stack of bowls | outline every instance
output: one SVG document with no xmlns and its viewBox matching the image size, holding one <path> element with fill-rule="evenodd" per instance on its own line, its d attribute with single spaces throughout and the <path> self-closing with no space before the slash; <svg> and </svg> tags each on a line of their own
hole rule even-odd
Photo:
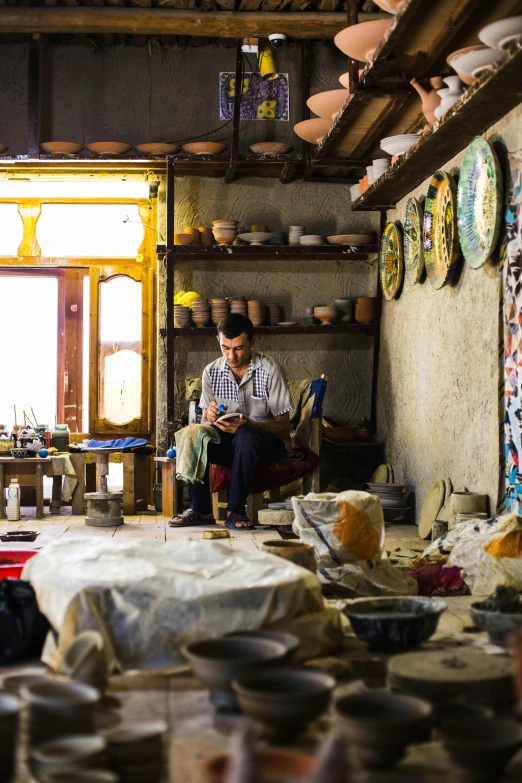
<svg viewBox="0 0 522 783">
<path fill-rule="evenodd" d="M 375 176 L 374 172 L 373 165 L 366 167 L 367 177 L 369 186 L 373 184 L 375 180 Z"/>
<path fill-rule="evenodd" d="M 381 158 L 372 160 L 373 166 L 372 165 L 374 180 L 375 181 L 380 178 L 381 175 L 385 173 L 391 165 L 391 161 L 389 157 L 385 157 Z"/>
<path fill-rule="evenodd" d="M 259 224 L 253 224 L 250 228 L 250 232 L 253 233 L 268 233 L 268 227 L 267 225 Z"/>
<path fill-rule="evenodd" d="M 191 322 L 190 309 L 188 306 L 180 305 L 174 305 L 174 326 L 177 328 L 185 328 L 189 326 Z"/>
<path fill-rule="evenodd" d="M 300 239 L 300 245 L 324 245 L 324 237 L 317 235 L 303 235 Z"/>
<path fill-rule="evenodd" d="M 200 241 L 201 245 L 214 245 L 214 238 L 212 229 L 207 227 L 199 227 Z"/>
<path fill-rule="evenodd" d="M 200 297 L 192 302 L 192 319 L 197 327 L 201 328 L 206 326 L 210 319 L 210 307 L 208 299 Z"/>
<path fill-rule="evenodd" d="M 267 304 L 267 321 L 269 325 L 277 325 L 281 320 L 281 308 L 279 303 L 275 302 Z"/>
<path fill-rule="evenodd" d="M 361 297 L 357 299 L 355 311 L 355 318 L 356 322 L 361 324 L 372 323 L 374 322 L 376 313 L 376 299 L 372 297 Z"/>
<path fill-rule="evenodd" d="M 37 780 L 47 780 L 47 776 L 69 771 L 82 771 L 88 769 L 101 769 L 106 767 L 106 741 L 98 735 L 78 735 L 74 736 L 68 736 L 42 743 L 30 749 L 30 766 Z"/>
<path fill-rule="evenodd" d="M 166 723 L 159 722 L 143 722 L 115 729 L 106 734 L 107 748 L 111 768 L 116 772 L 121 783 L 139 783 L 143 781 L 150 783 L 158 783 L 162 780 L 164 771 L 164 737 L 167 730 Z"/>
<path fill-rule="evenodd" d="M 200 233 L 199 229 L 191 227 L 185 227 L 184 231 L 186 235 L 191 235 L 195 236 L 195 238 L 193 244 L 200 244 Z"/>
<path fill-rule="evenodd" d="M 278 232 L 274 232 L 272 236 L 268 241 L 268 244 L 273 245 L 286 245 L 286 238 L 284 232 L 280 231 Z"/>
<path fill-rule="evenodd" d="M 222 319 L 228 315 L 229 311 L 228 303 L 226 298 L 213 298 L 210 300 L 211 310 L 211 319 L 213 323 L 217 326 Z"/>
<path fill-rule="evenodd" d="M 386 522 L 392 522 L 398 518 L 402 518 L 411 511 L 411 507 L 408 502 L 409 491 L 406 485 L 391 483 L 367 483 L 369 493 L 379 498 L 383 508 L 384 518 Z"/>
<path fill-rule="evenodd" d="M 230 300 L 230 312 L 247 316 L 247 303 L 244 297 L 239 297 Z"/>
<path fill-rule="evenodd" d="M 359 198 L 361 194 L 360 189 L 360 183 L 356 183 L 350 187 L 350 191 L 351 197 L 352 202 Z"/>
<path fill-rule="evenodd" d="M 248 316 L 252 322 L 254 326 L 261 326 L 264 322 L 263 303 L 259 300 L 248 300 Z"/>
<path fill-rule="evenodd" d="M 20 700 L 14 695 L 7 693 L 2 693 L 0 696 L 0 780 L 4 781 L 8 781 L 12 779 L 15 770 L 16 762 L 16 749 L 18 734 L 18 723 L 21 704 Z"/>
<path fill-rule="evenodd" d="M 339 299 L 333 301 L 340 314 L 341 320 L 344 323 L 349 323 L 353 322 L 354 318 L 355 310 L 355 306 L 353 300 L 349 299 Z"/>
<path fill-rule="evenodd" d="M 26 686 L 21 689 L 22 698 L 28 706 L 30 739 L 33 744 L 60 737 L 76 734 L 93 734 L 95 725 L 95 711 L 100 699 L 100 693 L 95 688 L 78 682 L 59 682 L 49 681 Z"/>
<path fill-rule="evenodd" d="M 302 236 L 304 235 L 305 229 L 303 226 L 289 226 L 289 244 L 293 246 L 294 245 L 300 245 L 301 243 L 300 241 Z"/>
<path fill-rule="evenodd" d="M 233 220 L 217 220 L 213 222 L 213 233 L 216 240 L 219 244 L 226 245 L 233 244 L 236 238 L 237 234 L 239 221 Z"/>
</svg>

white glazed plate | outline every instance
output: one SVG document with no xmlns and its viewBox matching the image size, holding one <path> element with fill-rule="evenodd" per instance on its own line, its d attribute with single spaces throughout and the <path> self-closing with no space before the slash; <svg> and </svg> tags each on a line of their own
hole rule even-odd
<svg viewBox="0 0 522 783">
<path fill-rule="evenodd" d="M 507 47 L 513 42 L 522 36 L 522 16 L 515 16 L 500 20 L 489 25 L 482 29 L 479 34 L 480 40 L 488 46 L 494 49 L 502 49 Z"/>
<path fill-rule="evenodd" d="M 458 72 L 468 76 L 473 76 L 477 70 L 481 71 L 486 69 L 504 58 L 504 53 L 497 49 L 489 48 L 491 49 L 484 49 L 467 52 L 459 57 L 454 58 L 452 62 L 452 68 Z"/>
<path fill-rule="evenodd" d="M 380 148 L 392 155 L 402 155 L 412 146 L 417 142 L 421 135 L 422 134 L 404 134 L 385 138 L 380 141 Z"/>
</svg>

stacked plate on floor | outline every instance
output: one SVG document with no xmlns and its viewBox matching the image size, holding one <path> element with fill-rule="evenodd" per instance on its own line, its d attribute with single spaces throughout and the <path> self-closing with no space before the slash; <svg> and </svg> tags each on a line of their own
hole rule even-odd
<svg viewBox="0 0 522 783">
<path fill-rule="evenodd" d="M 398 519 L 408 518 L 412 508 L 408 504 L 408 492 L 407 485 L 399 484 L 388 482 L 369 482 L 367 485 L 369 493 L 376 496 L 380 499 L 383 508 L 384 518 L 386 522 L 391 522 Z"/>
<path fill-rule="evenodd" d="M 278 302 L 273 303 L 267 303 L 267 321 L 269 325 L 277 325 L 281 320 L 281 308 Z"/>
<path fill-rule="evenodd" d="M 206 326 L 210 319 L 210 305 L 208 299 L 200 297 L 192 302 L 192 319 L 197 327 L 201 328 Z"/>
<path fill-rule="evenodd" d="M 47 776 L 55 775 L 59 773 L 82 771 L 89 769 L 103 769 L 107 767 L 106 748 L 106 742 L 101 736 L 89 735 L 66 736 L 62 738 L 42 743 L 31 748 L 30 753 L 30 768 L 38 780 L 48 780 Z"/>
<path fill-rule="evenodd" d="M 244 297 L 238 297 L 230 300 L 230 312 L 247 316 L 247 303 Z"/>
<path fill-rule="evenodd" d="M 164 722 L 142 722 L 113 730 L 106 734 L 107 748 L 111 768 L 118 774 L 121 783 L 159 783 L 162 779 L 164 768 L 164 738 L 167 728 Z"/>
<path fill-rule="evenodd" d="M 303 226 L 289 226 L 289 245 L 299 245 L 302 236 L 304 235 L 305 229 Z"/>
<path fill-rule="evenodd" d="M 5 781 L 11 780 L 13 776 L 16 764 L 16 747 L 17 743 L 19 714 L 21 707 L 21 702 L 17 697 L 9 693 L 2 693 L 0 696 L 0 780 Z"/>
<path fill-rule="evenodd" d="M 62 682 L 49 680 L 48 682 L 40 682 L 22 687 L 21 694 L 24 701 L 28 706 L 29 720 L 29 731 L 32 744 L 70 735 L 78 735 L 93 734 L 95 725 L 95 710 L 100 700 L 100 692 L 93 687 L 77 682 Z"/>
<path fill-rule="evenodd" d="M 211 310 L 211 318 L 213 323 L 217 326 L 222 319 L 227 316 L 229 312 L 229 308 L 228 303 L 226 298 L 213 298 L 210 300 Z"/>
<path fill-rule="evenodd" d="M 317 235 L 304 235 L 300 237 L 300 244 L 303 245 L 312 245 L 310 246 L 323 245 L 324 243 L 324 237 Z"/>
<path fill-rule="evenodd" d="M 265 321 L 263 309 L 263 303 L 259 300 L 248 300 L 248 316 L 252 322 L 254 326 L 261 326 Z"/>
</svg>

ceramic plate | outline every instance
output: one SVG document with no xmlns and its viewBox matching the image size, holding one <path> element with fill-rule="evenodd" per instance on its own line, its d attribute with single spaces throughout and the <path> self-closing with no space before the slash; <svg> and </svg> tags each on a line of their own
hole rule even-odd
<svg viewBox="0 0 522 783">
<path fill-rule="evenodd" d="M 430 538 L 433 521 L 438 518 L 438 515 L 444 504 L 446 489 L 444 480 L 440 479 L 435 482 L 430 489 L 423 504 L 419 517 L 419 523 L 418 530 L 419 536 L 423 539 Z"/>
<path fill-rule="evenodd" d="M 382 464 L 374 471 L 370 479 L 370 483 L 376 483 L 378 484 L 389 483 L 389 473 L 387 464 Z"/>
<path fill-rule="evenodd" d="M 482 42 L 495 49 L 501 49 L 507 47 L 513 42 L 522 36 L 522 16 L 514 16 L 497 21 L 485 27 L 480 31 L 479 37 Z"/>
<path fill-rule="evenodd" d="M 404 226 L 404 260 L 407 278 L 411 280 L 414 284 L 418 283 L 424 270 L 424 254 L 422 238 L 423 211 L 418 199 L 411 197 L 407 201 Z"/>
<path fill-rule="evenodd" d="M 423 244 L 425 265 L 428 277 L 433 288 L 439 289 L 450 280 L 455 271 L 457 261 L 459 257 L 459 247 L 456 216 L 455 189 L 453 179 L 443 171 L 439 170 L 433 175 L 429 186 L 424 208 L 423 231 Z"/>
<path fill-rule="evenodd" d="M 277 325 L 279 326 L 288 327 L 295 326 L 299 325 L 299 322 L 295 321 L 289 321 L 287 322 L 278 322 Z"/>
<path fill-rule="evenodd" d="M 399 230 L 395 224 L 391 222 L 386 224 L 381 240 L 379 258 L 379 274 L 384 298 L 389 301 L 396 297 L 401 285 L 403 279 L 404 269 L 402 245 L 402 239 Z"/>
<path fill-rule="evenodd" d="M 503 202 L 503 194 L 502 175 L 495 152 L 484 138 L 476 136 L 468 147 L 462 164 L 457 194 L 457 217 L 460 245 L 465 260 L 472 269 L 479 269 L 491 255 L 497 243 L 501 222 Z"/>
</svg>

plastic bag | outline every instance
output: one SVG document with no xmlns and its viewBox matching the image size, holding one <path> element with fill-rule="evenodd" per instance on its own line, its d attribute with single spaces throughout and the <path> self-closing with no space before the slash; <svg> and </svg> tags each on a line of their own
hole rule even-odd
<svg viewBox="0 0 522 783">
<path fill-rule="evenodd" d="M 346 491 L 339 493 L 309 494 L 302 498 L 291 498 L 295 515 L 293 529 L 303 542 L 314 546 L 319 578 L 324 584 L 334 584 L 349 590 L 356 596 L 401 595 L 416 595 L 418 590 L 417 582 L 392 566 L 383 556 L 385 544 L 385 531 L 382 507 L 379 498 L 366 492 L 356 491 Z"/>
<path fill-rule="evenodd" d="M 0 583 L 0 665 L 6 665 L 20 660 L 25 657 L 39 657 L 41 653 L 46 636 L 50 626 L 47 620 L 39 610 L 34 590 L 26 581 L 14 579 L 2 579 Z"/>
</svg>

